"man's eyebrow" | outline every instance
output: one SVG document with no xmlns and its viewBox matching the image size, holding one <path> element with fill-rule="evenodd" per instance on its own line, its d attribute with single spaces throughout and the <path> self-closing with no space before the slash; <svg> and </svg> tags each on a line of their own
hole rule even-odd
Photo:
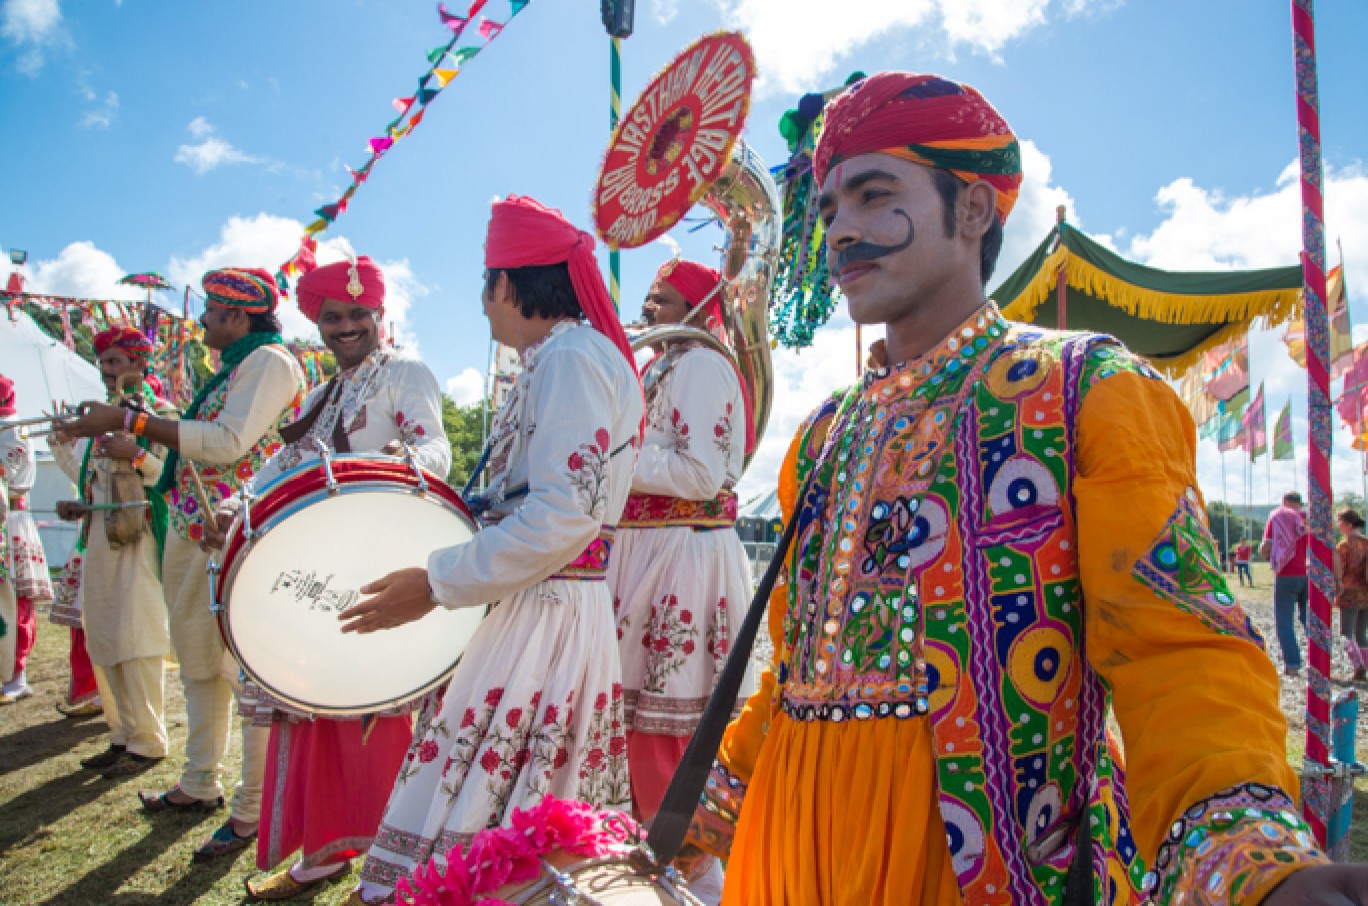
<svg viewBox="0 0 1368 906">
<path fill-rule="evenodd" d="M 837 188 L 841 191 L 855 191 L 872 182 L 878 181 L 897 182 L 897 176 L 890 172 L 878 169 L 869 169 L 856 174 L 845 181 L 844 185 Z M 818 205 L 819 209 L 824 209 L 834 203 L 834 192 L 824 192 L 819 196 Z"/>
</svg>

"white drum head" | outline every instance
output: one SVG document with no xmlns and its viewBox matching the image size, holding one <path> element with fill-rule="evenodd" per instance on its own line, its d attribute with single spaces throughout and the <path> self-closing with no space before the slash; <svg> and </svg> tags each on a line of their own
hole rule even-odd
<svg viewBox="0 0 1368 906">
<path fill-rule="evenodd" d="M 436 609 L 422 619 L 397 628 L 366 634 L 342 634 L 338 614 L 360 601 L 359 588 L 401 568 L 425 567 L 431 550 L 469 542 L 474 532 L 466 519 L 436 500 L 397 487 L 344 485 L 338 495 L 314 494 L 274 515 L 264 534 L 241 553 L 225 583 L 224 630 L 246 673 L 274 696 L 303 709 L 324 714 L 359 714 L 383 709 L 416 698 L 448 677 L 484 615 L 484 608 Z"/>
</svg>

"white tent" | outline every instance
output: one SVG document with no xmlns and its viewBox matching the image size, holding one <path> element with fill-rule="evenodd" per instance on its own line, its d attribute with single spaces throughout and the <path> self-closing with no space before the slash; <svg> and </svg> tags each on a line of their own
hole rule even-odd
<svg viewBox="0 0 1368 906">
<path fill-rule="evenodd" d="M 26 313 L 12 309 L 7 315 L 0 312 L 0 372 L 14 381 L 18 411 L 15 418 L 35 417 L 52 410 L 53 403 L 75 405 L 83 401 L 105 399 L 106 391 L 97 368 L 44 333 Z M 55 463 L 44 439 L 34 441 L 38 470 L 37 481 L 30 495 L 29 506 L 40 532 L 50 566 L 60 566 L 65 563 L 75 545 L 77 525 L 58 521 L 55 511 L 56 501 L 75 498 L 75 489 Z"/>
</svg>

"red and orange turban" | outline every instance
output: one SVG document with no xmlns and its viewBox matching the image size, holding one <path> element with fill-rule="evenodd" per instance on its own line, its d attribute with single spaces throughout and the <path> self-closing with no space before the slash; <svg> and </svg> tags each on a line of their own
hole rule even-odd
<svg viewBox="0 0 1368 906">
<path fill-rule="evenodd" d="M 485 267 L 492 269 L 509 269 L 565 263 L 579 304 L 590 324 L 616 346 L 636 371 L 634 356 L 593 254 L 595 240 L 590 234 L 576 228 L 558 210 L 547 208 L 530 197 L 512 195 L 493 204 L 485 248 Z"/>
<path fill-rule="evenodd" d="M 0 375 L 0 417 L 6 417 L 15 415 L 17 411 L 16 395 L 13 381 L 3 375 Z"/>
<path fill-rule="evenodd" d="M 249 314 L 261 314 L 275 311 L 279 298 L 274 278 L 263 269 L 226 267 L 210 271 L 202 277 L 202 284 L 208 303 L 228 308 L 237 308 Z"/>
<path fill-rule="evenodd" d="M 930 167 L 947 170 L 966 182 L 984 179 L 997 189 L 997 216 L 1004 224 L 1017 198 L 1022 178 L 1020 149 L 1014 133 L 998 112 L 973 88 L 937 76 L 900 72 L 882 72 L 859 81 L 828 103 L 812 164 L 818 185 L 824 183 L 830 170 L 842 161 L 866 153 L 884 153 Z"/>
<path fill-rule="evenodd" d="M 367 256 L 362 255 L 353 263 L 349 261 L 338 262 L 313 269 L 301 276 L 297 285 L 297 300 L 300 311 L 312 322 L 317 322 L 324 299 L 332 299 L 377 310 L 383 305 L 386 289 L 382 270 Z"/>
<path fill-rule="evenodd" d="M 154 348 L 152 342 L 141 332 L 134 328 L 126 326 L 114 326 L 96 334 L 92 339 L 97 357 L 112 347 L 118 348 L 130 357 L 146 362 L 150 357 Z"/>
</svg>

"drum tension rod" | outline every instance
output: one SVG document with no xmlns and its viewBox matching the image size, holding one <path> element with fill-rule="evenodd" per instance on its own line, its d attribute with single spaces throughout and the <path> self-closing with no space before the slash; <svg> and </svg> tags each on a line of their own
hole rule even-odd
<svg viewBox="0 0 1368 906">
<path fill-rule="evenodd" d="M 340 490 L 333 471 L 330 451 L 326 444 L 318 437 L 309 437 L 309 443 L 319 454 L 325 472 L 327 492 L 331 495 L 336 495 Z"/>
</svg>

